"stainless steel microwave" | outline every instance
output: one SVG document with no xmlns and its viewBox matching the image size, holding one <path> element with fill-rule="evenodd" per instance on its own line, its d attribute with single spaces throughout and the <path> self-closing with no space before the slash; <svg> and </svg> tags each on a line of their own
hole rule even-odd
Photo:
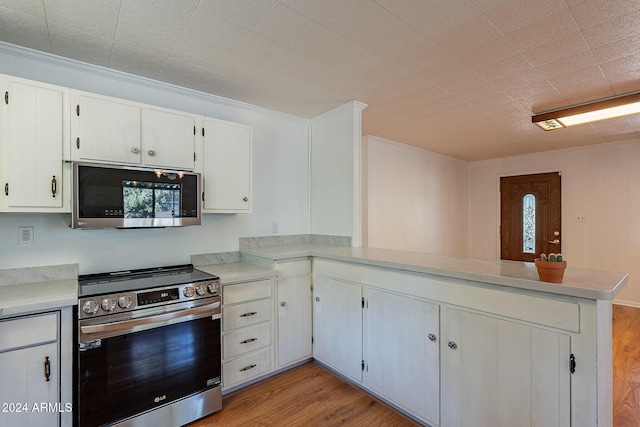
<svg viewBox="0 0 640 427">
<path fill-rule="evenodd" d="M 87 229 L 96 228 L 144 228 L 201 225 L 201 177 L 199 173 L 102 164 L 75 162 L 72 169 L 73 179 L 72 219 L 71 228 Z"/>
</svg>

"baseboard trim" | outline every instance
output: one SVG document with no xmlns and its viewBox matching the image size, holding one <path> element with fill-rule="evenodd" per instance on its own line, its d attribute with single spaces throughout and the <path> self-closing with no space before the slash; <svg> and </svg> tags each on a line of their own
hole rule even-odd
<svg viewBox="0 0 640 427">
<path fill-rule="evenodd" d="M 628 307 L 640 308 L 640 302 L 622 300 L 614 299 L 613 302 L 613 304 L 617 305 L 630 306 Z"/>
</svg>

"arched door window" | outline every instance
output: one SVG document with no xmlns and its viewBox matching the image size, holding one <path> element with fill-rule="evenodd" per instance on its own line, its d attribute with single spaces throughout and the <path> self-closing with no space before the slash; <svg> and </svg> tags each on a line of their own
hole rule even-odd
<svg viewBox="0 0 640 427">
<path fill-rule="evenodd" d="M 536 197 L 532 194 L 526 194 L 523 199 L 523 252 L 534 254 L 536 251 L 535 245 L 536 237 Z"/>
</svg>

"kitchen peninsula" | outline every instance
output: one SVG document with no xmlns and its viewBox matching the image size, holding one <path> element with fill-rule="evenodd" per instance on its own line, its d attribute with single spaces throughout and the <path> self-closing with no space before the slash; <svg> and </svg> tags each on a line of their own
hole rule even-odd
<svg viewBox="0 0 640 427">
<path fill-rule="evenodd" d="M 530 425 L 612 427 L 612 402 L 611 315 L 612 299 L 627 283 L 627 274 L 568 268 L 562 284 L 539 282 L 534 264 L 528 263 L 453 258 L 439 255 L 391 250 L 320 245 L 306 242 L 272 246 L 244 245 L 240 239 L 243 260 L 266 267 L 284 265 L 291 260 L 312 259 L 312 276 L 313 356 L 358 385 L 379 396 L 428 425 L 454 426 L 473 425 Z"/>
</svg>

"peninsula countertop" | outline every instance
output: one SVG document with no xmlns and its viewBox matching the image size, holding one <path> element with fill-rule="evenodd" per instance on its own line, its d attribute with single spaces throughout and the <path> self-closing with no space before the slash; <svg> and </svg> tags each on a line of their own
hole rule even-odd
<svg viewBox="0 0 640 427">
<path fill-rule="evenodd" d="M 269 246 L 240 250 L 244 253 L 274 260 L 307 256 L 356 263 L 360 264 L 472 281 L 492 285 L 571 296 L 596 300 L 612 300 L 626 284 L 628 277 L 627 273 L 603 271 L 571 267 L 571 261 L 565 273 L 563 283 L 558 284 L 539 281 L 535 264 L 526 262 L 458 258 L 426 253 L 385 249 L 353 247 L 332 247 L 304 244 L 294 245 Z"/>
</svg>

